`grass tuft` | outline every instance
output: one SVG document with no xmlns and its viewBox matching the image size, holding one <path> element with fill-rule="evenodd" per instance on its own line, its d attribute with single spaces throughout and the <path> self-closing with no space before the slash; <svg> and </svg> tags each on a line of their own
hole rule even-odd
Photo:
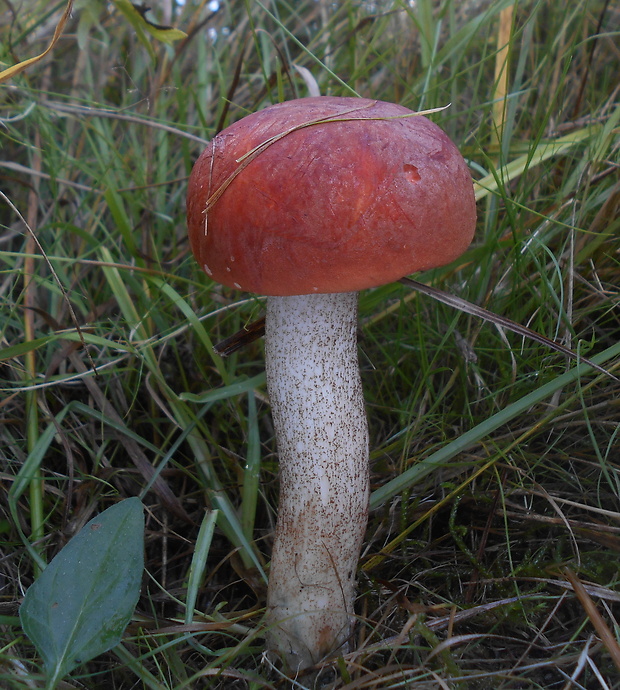
<svg viewBox="0 0 620 690">
<path fill-rule="evenodd" d="M 77 2 L 57 42 L 52 41 L 67 2 L 6 2 L 0 11 L 0 71 L 52 48 L 48 55 L 0 84 L 0 578 L 0 687 L 15 689 L 45 687 L 43 664 L 21 629 L 17 613 L 25 592 L 46 565 L 91 518 L 122 499 L 138 495 L 145 505 L 145 571 L 139 604 L 120 645 L 76 669 L 58 688 L 303 688 L 282 678 L 263 657 L 262 618 L 278 491 L 276 452 L 266 393 L 261 339 L 221 359 L 212 346 L 261 318 L 262 300 L 213 284 L 193 262 L 186 235 L 184 194 L 191 166 L 208 140 L 223 127 L 270 103 L 306 95 L 316 85 L 323 94 L 394 100 L 415 110 L 449 107 L 431 115 L 459 145 L 476 179 L 479 221 L 475 241 L 461 261 L 415 278 L 527 327 L 620 376 L 620 221 L 617 8 L 603 0 L 567 2 L 384 0 L 373 2 L 161 2 L 138 20 L 124 2 Z M 372 514 L 360 567 L 359 620 L 351 651 L 321 671 L 316 688 L 618 688 L 620 503 L 620 392 L 617 381 L 526 338 L 396 284 L 364 292 L 360 300 L 360 356 L 372 438 Z M 180 29 L 182 34 L 154 34 L 144 22 Z"/>
</svg>

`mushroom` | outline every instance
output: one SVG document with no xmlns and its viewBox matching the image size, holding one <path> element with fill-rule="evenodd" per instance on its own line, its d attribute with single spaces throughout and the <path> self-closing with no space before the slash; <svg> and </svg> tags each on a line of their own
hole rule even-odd
<svg viewBox="0 0 620 690">
<path fill-rule="evenodd" d="M 265 337 L 266 373 L 280 463 L 280 498 L 267 595 L 267 649 L 281 658 L 291 672 L 306 669 L 332 653 L 345 651 L 353 629 L 357 566 L 367 522 L 369 487 L 368 431 L 357 354 L 357 291 L 397 280 L 410 273 L 447 264 L 463 253 L 472 240 L 476 219 L 472 178 L 458 149 L 437 125 L 399 105 L 360 98 L 310 97 L 277 104 L 243 118 L 217 135 L 195 164 L 188 184 L 187 215 L 191 247 L 200 265 L 213 280 L 236 289 L 267 295 Z"/>
</svg>

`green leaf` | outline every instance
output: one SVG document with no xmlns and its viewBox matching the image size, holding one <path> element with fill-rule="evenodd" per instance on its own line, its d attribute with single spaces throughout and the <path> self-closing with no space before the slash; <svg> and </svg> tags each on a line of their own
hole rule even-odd
<svg viewBox="0 0 620 690">
<path fill-rule="evenodd" d="M 36 350 L 45 345 L 55 337 L 53 336 L 44 336 L 36 339 L 20 342 L 15 345 L 0 349 L 0 361 L 4 361 L 10 359 L 21 356 L 29 352 Z"/>
<path fill-rule="evenodd" d="M 182 400 L 200 404 L 204 404 L 237 396 L 252 391 L 265 383 L 265 373 L 263 372 L 251 378 L 244 378 L 236 382 L 224 387 L 214 389 L 201 394 L 195 394 L 184 392 L 178 396 Z"/>
<path fill-rule="evenodd" d="M 147 34 L 164 43 L 170 45 L 175 41 L 186 37 L 186 34 L 182 31 L 173 27 L 158 25 L 148 20 L 145 15 L 148 9 L 142 5 L 138 5 L 133 3 L 128 0 L 113 0 L 116 7 L 124 16 L 134 29 L 139 40 L 147 49 L 152 58 L 155 59 L 155 53 L 148 39 Z"/>
<path fill-rule="evenodd" d="M 110 649 L 118 644 L 136 605 L 140 590 L 143 567 L 143 543 L 144 521 L 142 504 L 138 498 L 129 498 L 111 507 L 92 520 L 62 549 L 28 590 L 19 612 L 23 629 L 43 658 L 48 676 L 48 687 L 53 688 L 56 682 L 81 664 Z"/>
</svg>

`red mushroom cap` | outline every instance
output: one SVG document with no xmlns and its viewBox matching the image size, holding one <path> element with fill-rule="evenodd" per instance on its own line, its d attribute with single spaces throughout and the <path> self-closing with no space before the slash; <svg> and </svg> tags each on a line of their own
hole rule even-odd
<svg viewBox="0 0 620 690">
<path fill-rule="evenodd" d="M 284 102 L 245 117 L 218 134 L 197 161 L 190 176 L 187 203 L 187 219 L 192 250 L 201 266 L 211 278 L 228 286 L 265 295 L 293 295 L 355 291 L 392 282 L 408 274 L 449 263 L 465 251 L 473 237 L 476 215 L 472 178 L 458 148 L 437 125 L 399 105 L 359 98 L 313 97 Z"/>
</svg>

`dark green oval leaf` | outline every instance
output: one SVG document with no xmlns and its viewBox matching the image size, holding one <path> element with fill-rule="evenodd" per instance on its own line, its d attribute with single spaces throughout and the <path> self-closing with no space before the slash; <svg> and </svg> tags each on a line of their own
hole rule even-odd
<svg viewBox="0 0 620 690">
<path fill-rule="evenodd" d="M 79 665 L 108 650 L 118 644 L 134 610 L 139 596 L 143 566 L 143 543 L 144 521 L 142 504 L 138 498 L 129 498 L 111 507 L 92 520 L 62 549 L 28 590 L 19 612 L 23 629 L 35 646 L 43 659 L 51 686 Z"/>
</svg>

